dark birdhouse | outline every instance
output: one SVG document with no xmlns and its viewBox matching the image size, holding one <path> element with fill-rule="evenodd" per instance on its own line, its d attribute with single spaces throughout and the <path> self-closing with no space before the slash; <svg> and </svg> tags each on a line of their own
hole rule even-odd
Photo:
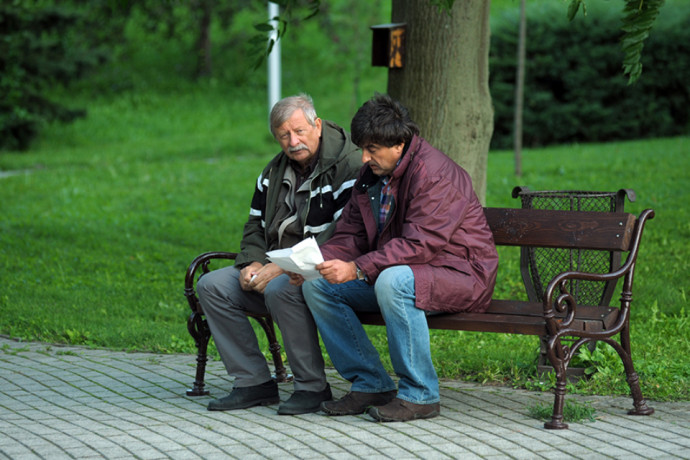
<svg viewBox="0 0 690 460">
<path fill-rule="evenodd" d="M 386 24 L 371 26 L 373 32 L 372 61 L 372 66 L 381 66 L 391 68 L 402 68 L 404 63 L 405 45 L 405 33 L 406 23 L 391 23 Z"/>
</svg>

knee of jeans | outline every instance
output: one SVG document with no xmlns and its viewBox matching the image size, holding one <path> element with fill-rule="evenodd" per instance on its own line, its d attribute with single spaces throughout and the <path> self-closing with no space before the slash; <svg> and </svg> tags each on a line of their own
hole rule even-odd
<svg viewBox="0 0 690 460">
<path fill-rule="evenodd" d="M 377 298 L 381 295 L 387 295 L 393 292 L 403 292 L 407 293 L 410 289 L 411 286 L 414 291 L 414 277 L 409 275 L 412 273 L 410 268 L 406 266 L 395 266 L 383 270 L 379 275 L 375 284 L 375 290 Z"/>
<path fill-rule="evenodd" d="M 319 284 L 324 280 L 318 279 L 316 280 L 307 281 L 302 284 L 302 293 L 308 306 L 310 310 L 318 309 L 319 304 L 316 300 L 317 293 L 321 291 Z"/>
</svg>

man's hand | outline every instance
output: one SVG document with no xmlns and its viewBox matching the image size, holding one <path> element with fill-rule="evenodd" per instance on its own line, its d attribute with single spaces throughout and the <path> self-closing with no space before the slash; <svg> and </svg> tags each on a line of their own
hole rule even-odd
<svg viewBox="0 0 690 460">
<path fill-rule="evenodd" d="M 283 269 L 273 263 L 269 263 L 264 265 L 258 262 L 254 262 L 241 270 L 240 277 L 240 285 L 243 290 L 248 291 L 252 290 L 262 294 L 269 282 L 278 276 L 284 273 Z"/>
<path fill-rule="evenodd" d="M 256 262 L 252 262 L 251 264 L 241 269 L 240 274 L 239 280 L 241 288 L 245 291 L 250 291 L 253 289 L 251 285 L 252 279 L 257 272 L 263 267 L 263 264 Z"/>
<path fill-rule="evenodd" d="M 301 286 L 304 282 L 305 281 L 303 276 L 299 274 L 291 272 L 286 272 L 290 279 L 290 284 L 297 286 Z"/>
<path fill-rule="evenodd" d="M 356 264 L 353 262 L 347 262 L 337 259 L 332 259 L 315 266 L 316 268 L 326 280 L 332 284 L 339 284 L 357 279 Z"/>
</svg>

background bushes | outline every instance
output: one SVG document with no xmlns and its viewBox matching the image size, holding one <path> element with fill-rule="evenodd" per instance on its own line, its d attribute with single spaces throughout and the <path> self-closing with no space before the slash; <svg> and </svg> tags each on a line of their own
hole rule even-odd
<svg viewBox="0 0 690 460">
<path fill-rule="evenodd" d="M 80 78 L 90 69 L 106 61 L 110 54 L 101 46 L 109 39 L 102 25 L 105 21 L 107 10 L 103 5 L 79 9 L 56 3 L 12 1 L 0 3 L 0 149 L 26 150 L 43 125 L 55 121 L 69 122 L 86 115 L 85 110 L 57 103 L 50 92 L 54 87 L 65 85 Z M 116 21 L 110 21 L 109 30 L 113 30 Z M 84 13 L 90 8 L 91 16 Z"/>
<path fill-rule="evenodd" d="M 579 15 L 572 23 L 567 20 L 563 4 L 527 3 L 527 34 L 523 145 L 532 147 L 550 144 L 664 137 L 690 132 L 690 30 L 690 5 L 685 2 L 669 0 L 662 9 L 643 51 L 643 74 L 635 84 L 628 85 L 627 77 L 622 74 L 623 54 L 620 47 L 621 11 L 611 2 L 588 2 L 587 16 Z M 513 105 L 519 11 L 516 7 L 492 18 L 491 71 L 490 84 L 495 110 L 495 126 L 491 149 L 511 148 L 513 140 Z"/>
</svg>

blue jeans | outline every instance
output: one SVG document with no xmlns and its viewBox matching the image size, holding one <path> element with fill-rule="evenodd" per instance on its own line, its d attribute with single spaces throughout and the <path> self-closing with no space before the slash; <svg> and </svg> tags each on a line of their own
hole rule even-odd
<svg viewBox="0 0 690 460">
<path fill-rule="evenodd" d="M 395 266 L 382 271 L 373 287 L 360 279 L 340 284 L 332 284 L 323 279 L 312 280 L 303 284 L 303 294 L 311 311 L 330 357 L 339 373 L 352 383 L 351 391 L 374 393 L 391 391 L 397 387 L 386 371 L 375 348 L 369 339 L 354 311 L 380 312 L 385 320 L 390 357 L 395 373 L 399 377 L 397 398 L 417 404 L 432 404 L 440 401 L 437 375 L 431 359 L 429 333 L 425 312 L 415 307 L 414 275 L 409 266 Z"/>
</svg>

